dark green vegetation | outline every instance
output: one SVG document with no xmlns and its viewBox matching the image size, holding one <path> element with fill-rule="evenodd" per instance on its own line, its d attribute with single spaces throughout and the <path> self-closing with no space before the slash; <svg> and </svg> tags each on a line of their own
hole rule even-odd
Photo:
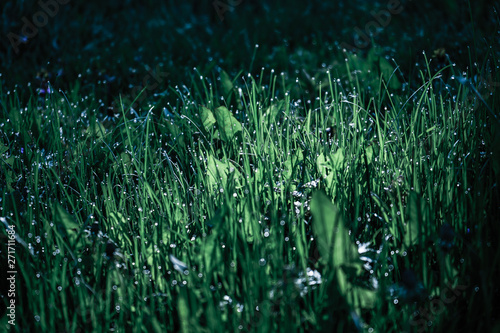
<svg viewBox="0 0 500 333">
<path fill-rule="evenodd" d="M 16 230 L 16 326 L 10 326 L 3 307 L 1 325 L 20 332 L 146 331 L 151 332 L 267 331 L 467 332 L 500 330 L 498 308 L 500 253 L 499 201 L 500 133 L 498 117 L 500 78 L 498 3 L 443 1 L 439 4 L 407 2 L 383 24 L 370 41 L 353 39 L 356 31 L 365 31 L 390 1 L 340 3 L 263 1 L 259 4 L 245 0 L 223 2 L 236 5 L 220 16 L 210 1 L 202 5 L 127 1 L 71 1 L 63 5 L 16 51 L 7 38 L 9 31 L 18 34 L 41 6 L 33 1 L 9 1 L 2 7 L 0 101 L 1 279 L 6 282 L 8 224 Z M 4 287 L 1 302 L 6 306 L 11 298 Z"/>
</svg>

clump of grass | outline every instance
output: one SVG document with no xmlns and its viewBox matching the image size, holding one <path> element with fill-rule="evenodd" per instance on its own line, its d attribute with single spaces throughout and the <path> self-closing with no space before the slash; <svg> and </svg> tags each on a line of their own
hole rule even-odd
<svg viewBox="0 0 500 333">
<path fill-rule="evenodd" d="M 349 58 L 344 71 L 325 71 L 315 100 L 302 100 L 297 88 L 273 71 L 233 79 L 222 70 L 209 79 L 194 72 L 192 86 L 172 89 L 178 101 L 137 113 L 122 99 L 114 118 L 105 120 L 92 96 L 83 99 L 76 88 L 68 96 L 58 91 L 47 95 L 42 104 L 34 98 L 23 107 L 15 90 L 2 95 L 2 208 L 3 224 L 13 225 L 25 245 L 16 249 L 18 331 L 99 331 L 103 330 L 170 331 L 311 331 L 320 330 L 399 331 L 469 328 L 488 330 L 494 323 L 498 252 L 494 247 L 500 235 L 493 216 L 498 212 L 498 125 L 492 118 L 499 100 L 479 77 L 498 77 L 494 71 L 466 73 L 466 79 L 442 81 L 442 74 L 463 75 L 449 66 L 434 73 L 428 64 L 421 72 L 419 89 L 402 92 L 385 70 L 369 77 L 356 71 L 364 60 Z M 367 87 L 378 84 L 376 96 L 368 92 Z"/>
</svg>

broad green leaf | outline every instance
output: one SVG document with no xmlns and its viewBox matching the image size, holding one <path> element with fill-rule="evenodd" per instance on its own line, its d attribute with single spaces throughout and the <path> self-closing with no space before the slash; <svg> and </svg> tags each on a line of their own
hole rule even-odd
<svg viewBox="0 0 500 333">
<path fill-rule="evenodd" d="M 263 115 L 264 118 L 268 118 L 268 122 L 274 123 L 278 117 L 281 111 L 284 110 L 285 105 L 285 101 L 281 100 L 280 102 L 274 103 L 266 109 L 266 110 Z"/>
<path fill-rule="evenodd" d="M 297 152 L 293 154 L 287 156 L 287 160 L 284 163 L 284 174 L 285 180 L 289 179 L 292 175 L 294 168 L 297 168 L 298 164 L 302 162 L 304 158 L 303 154 L 301 150 L 297 150 Z"/>
<path fill-rule="evenodd" d="M 356 70 L 360 71 L 359 74 L 361 75 L 362 79 L 366 78 L 368 74 L 372 71 L 373 71 L 373 68 L 371 68 L 370 58 L 366 59 L 364 59 L 356 54 L 349 54 L 348 57 L 349 62 L 351 71 L 355 71 Z"/>
<path fill-rule="evenodd" d="M 330 162 L 329 158 L 325 157 L 325 156 L 322 152 L 318 157 L 316 162 L 318 171 L 323 179 L 325 180 L 327 188 L 331 188 L 334 184 L 333 179 L 334 181 L 334 176 L 333 169 Z"/>
<path fill-rule="evenodd" d="M 8 191 L 15 191 L 15 189 L 12 185 L 16 183 L 17 178 L 15 172 L 14 172 L 9 169 L 7 169 L 5 173 L 6 182 Z"/>
<path fill-rule="evenodd" d="M 20 132 L 21 128 L 22 130 L 22 125 L 24 124 L 23 117 L 21 114 L 20 110 L 16 109 L 17 108 L 12 108 L 9 113 L 9 117 L 12 125 L 15 131 L 16 132 Z"/>
<path fill-rule="evenodd" d="M 228 175 L 234 172 L 233 176 L 238 186 L 240 186 L 240 180 L 241 174 L 234 166 L 231 162 L 225 162 L 217 159 L 210 154 L 207 159 L 207 171 L 208 183 L 210 187 L 215 186 L 221 186 L 226 187 L 228 180 Z"/>
<path fill-rule="evenodd" d="M 352 307 L 357 308 L 365 308 L 365 309 L 374 307 L 377 300 L 377 291 L 375 290 L 369 290 L 369 289 L 358 286 L 356 286 L 353 291 L 354 293 L 354 299 L 355 303 L 351 305 Z"/>
<path fill-rule="evenodd" d="M 113 164 L 113 167 L 115 171 L 124 168 L 128 171 L 128 170 L 132 165 L 132 161 L 129 154 L 125 152 L 122 152 Z"/>
<path fill-rule="evenodd" d="M 313 231 L 316 237 L 321 256 L 325 258 L 327 262 L 330 262 L 330 257 L 333 261 L 333 267 L 338 268 L 342 265 L 351 265 L 359 262 L 359 257 L 356 246 L 351 241 L 348 231 L 345 227 L 343 221 L 342 216 L 339 210 L 323 192 L 315 192 L 311 200 L 311 210 L 313 217 Z"/>
<path fill-rule="evenodd" d="M 424 218 L 426 210 L 426 206 L 420 195 L 417 192 L 413 191 L 408 195 L 407 212 L 408 219 L 407 221 L 405 230 L 404 241 L 405 246 L 409 247 L 413 245 L 417 244 L 420 237 L 421 230 L 420 226 L 422 226 L 424 222 Z"/>
<path fill-rule="evenodd" d="M 342 168 L 343 167 L 344 157 L 344 153 L 342 148 L 339 148 L 331 157 L 331 164 L 334 170 L 336 171 Z"/>
<path fill-rule="evenodd" d="M 206 131 L 210 133 L 212 131 L 213 127 L 216 122 L 216 120 L 211 110 L 203 106 L 202 106 L 200 110 L 200 116 L 204 127 Z"/>
<path fill-rule="evenodd" d="M 232 81 L 226 71 L 222 70 L 221 69 L 220 78 L 221 76 L 221 81 L 223 93 L 226 99 L 227 98 L 234 88 Z"/>
<path fill-rule="evenodd" d="M 106 130 L 104 126 L 101 122 L 93 122 L 87 129 L 87 135 L 91 138 L 95 140 L 99 140 L 103 138 L 106 133 Z"/>
<path fill-rule="evenodd" d="M 121 155 L 120 156 L 121 162 L 126 171 L 127 169 L 132 166 L 132 160 L 129 154 L 130 153 L 123 152 L 119 154 Z"/>
<path fill-rule="evenodd" d="M 57 227 L 55 230 L 59 236 L 59 237 L 63 236 L 67 237 L 71 246 L 75 246 L 80 232 L 80 227 L 71 214 L 68 213 L 60 204 L 56 203 L 55 207 L 54 216 L 54 221 Z"/>
<path fill-rule="evenodd" d="M 210 186 L 216 186 L 221 184 L 224 186 L 227 181 L 227 175 L 226 170 L 228 169 L 228 165 L 210 155 L 209 155 L 207 159 L 207 171 L 208 181 Z"/>
<path fill-rule="evenodd" d="M 372 144 L 365 149 L 365 152 L 368 164 L 371 164 L 373 159 L 374 152 Z"/>
<path fill-rule="evenodd" d="M 176 124 L 166 120 L 165 125 L 166 127 L 171 136 L 172 140 L 174 138 L 177 143 L 177 148 L 181 150 L 185 148 L 185 136 L 181 130 Z"/>
<path fill-rule="evenodd" d="M 212 138 L 215 139 L 221 140 L 222 139 L 220 133 L 218 129 L 216 129 L 215 132 L 213 132 Z"/>
<path fill-rule="evenodd" d="M 324 257 L 327 264 L 332 263 L 333 267 L 336 271 L 337 285 L 339 291 L 353 309 L 370 308 L 374 306 L 376 298 L 376 291 L 372 291 L 362 287 L 352 284 L 349 280 L 358 277 L 362 269 L 362 263 L 359 259 L 357 248 L 351 240 L 347 229 L 345 228 L 341 214 L 339 210 L 323 192 L 315 192 L 311 200 L 311 210 L 313 217 L 313 231 L 316 237 L 320 254 Z"/>
<path fill-rule="evenodd" d="M 370 290 L 366 288 L 353 284 L 349 282 L 348 275 L 340 268 L 337 272 L 337 277 L 338 289 L 341 294 L 346 300 L 352 309 L 359 310 L 363 307 L 365 309 L 374 307 L 377 297 L 377 290 Z"/>
<path fill-rule="evenodd" d="M 242 127 L 240 123 L 225 106 L 219 106 L 215 111 L 215 118 L 223 141 L 228 142 L 234 138 L 235 134 L 242 131 Z"/>
<path fill-rule="evenodd" d="M 74 219 L 60 204 L 56 203 L 55 219 L 57 224 L 61 225 L 66 231 L 71 232 L 77 231 L 80 227 L 79 225 Z"/>
</svg>

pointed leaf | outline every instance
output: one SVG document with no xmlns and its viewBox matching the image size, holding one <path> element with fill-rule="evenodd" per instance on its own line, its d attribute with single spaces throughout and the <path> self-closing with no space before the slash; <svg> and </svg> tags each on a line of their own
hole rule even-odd
<svg viewBox="0 0 500 333">
<path fill-rule="evenodd" d="M 341 294 L 350 306 L 353 309 L 358 311 L 363 308 L 365 309 L 374 307 L 377 299 L 377 291 L 368 289 L 354 284 L 349 281 L 348 276 L 341 268 L 337 272 L 337 277 L 338 289 Z"/>
<path fill-rule="evenodd" d="M 211 132 L 215 123 L 216 123 L 216 120 L 211 110 L 203 106 L 202 105 L 200 112 L 200 116 L 204 127 L 207 132 Z"/>
<path fill-rule="evenodd" d="M 242 127 L 241 124 L 232 114 L 225 106 L 219 106 L 215 111 L 215 116 L 220 132 L 223 141 L 227 142 L 233 139 L 236 134 L 237 133 L 242 131 Z"/>
<path fill-rule="evenodd" d="M 79 229 L 79 225 L 73 218 L 60 204 L 56 203 L 56 212 L 55 218 L 57 223 L 61 225 L 66 231 L 74 231 Z"/>
<path fill-rule="evenodd" d="M 207 174 L 210 187 L 211 186 L 215 186 L 222 183 L 223 186 L 227 183 L 227 176 L 226 172 L 228 165 L 210 155 L 207 159 Z"/>
<path fill-rule="evenodd" d="M 333 168 L 335 171 L 340 169 L 343 167 L 344 157 L 344 153 L 342 148 L 339 148 L 331 157 L 331 164 Z"/>
<path fill-rule="evenodd" d="M 338 268 L 342 265 L 348 265 L 357 264 L 359 257 L 356 246 L 351 241 L 348 231 L 345 227 L 343 221 L 342 216 L 339 210 L 323 192 L 315 192 L 311 200 L 311 210 L 313 217 L 313 231 L 317 239 L 320 254 L 328 261 L 332 258 L 334 267 Z"/>
<path fill-rule="evenodd" d="M 409 247 L 413 245 L 417 244 L 420 237 L 420 227 L 424 222 L 424 215 L 426 207 L 420 195 L 417 192 L 413 191 L 408 195 L 407 212 L 408 219 L 406 223 L 404 242 L 405 246 Z"/>
<path fill-rule="evenodd" d="M 207 173 L 209 186 L 218 186 L 222 185 L 224 188 L 227 184 L 228 180 L 228 176 L 232 173 L 235 180 L 237 184 L 237 187 L 240 186 L 240 180 L 241 174 L 234 166 L 231 162 L 225 162 L 217 159 L 210 154 L 207 159 Z"/>
<path fill-rule="evenodd" d="M 54 220 L 56 224 L 57 228 L 55 230 L 61 239 L 66 236 L 69 241 L 69 245 L 74 246 L 76 245 L 78 237 L 80 233 L 80 227 L 78 223 L 74 220 L 73 216 L 66 211 L 59 203 L 56 203 L 54 214 Z M 84 245 L 80 244 L 77 249 Z"/>
</svg>

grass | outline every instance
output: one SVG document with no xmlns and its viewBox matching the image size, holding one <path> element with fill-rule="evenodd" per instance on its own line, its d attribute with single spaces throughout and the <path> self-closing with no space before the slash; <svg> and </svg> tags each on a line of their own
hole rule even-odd
<svg viewBox="0 0 500 333">
<path fill-rule="evenodd" d="M 0 324 L 15 332 L 162 331 L 202 332 L 221 331 L 344 331 L 348 332 L 499 331 L 497 308 L 500 227 L 498 223 L 499 132 L 497 84 L 500 80 L 497 46 L 492 46 L 479 63 L 461 67 L 447 57 L 442 62 L 425 53 L 411 75 L 398 71 L 397 63 L 386 59 L 384 50 L 373 45 L 365 54 L 342 53 L 339 61 L 318 70 L 314 58 L 297 79 L 294 70 L 264 68 L 260 50 L 253 49 L 243 69 L 229 65 L 228 72 L 219 67 L 189 69 L 187 85 L 170 85 L 165 91 L 142 89 L 147 95 L 114 94 L 107 113 L 99 85 L 90 86 L 91 77 L 68 82 L 72 89 L 53 89 L 53 93 L 42 94 L 2 85 L 0 89 L 2 145 L 0 149 L 1 223 L 15 228 L 16 234 L 16 326 L 7 326 L 9 318 L 4 311 Z M 302 62 L 315 55 L 299 48 L 295 54 Z M 7 245 L 8 234 L 2 227 L 1 237 Z M 6 263 L 8 252 L 2 248 L 1 261 Z"/>
</svg>

